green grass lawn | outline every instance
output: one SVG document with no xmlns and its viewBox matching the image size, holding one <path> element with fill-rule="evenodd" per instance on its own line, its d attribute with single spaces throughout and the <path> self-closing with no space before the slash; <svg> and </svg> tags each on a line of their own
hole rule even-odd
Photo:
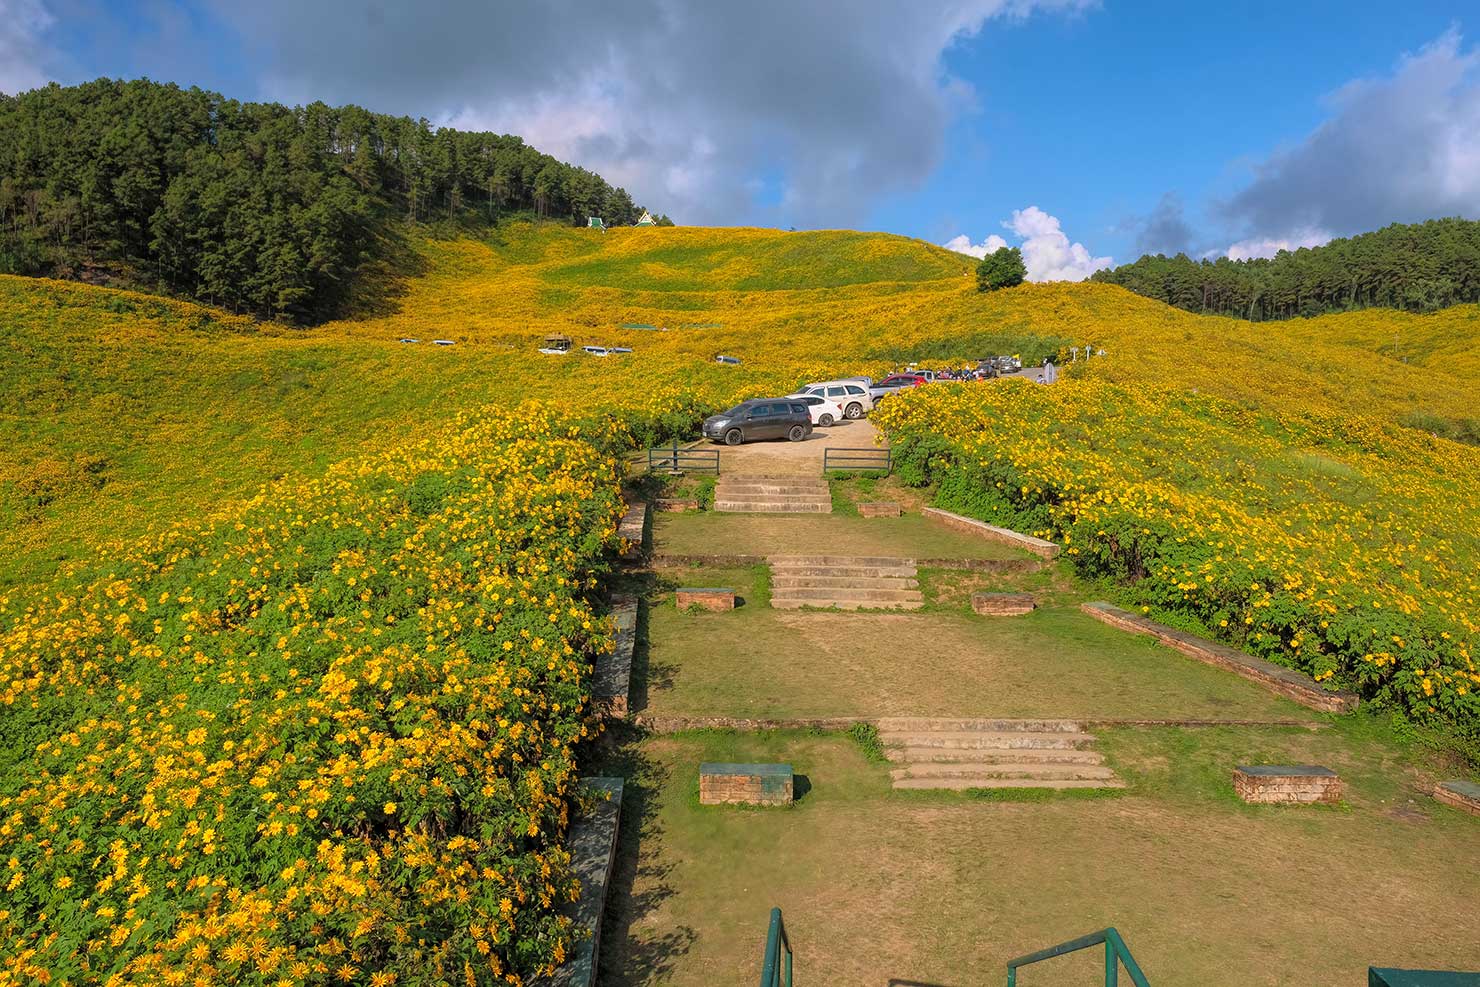
<svg viewBox="0 0 1480 987">
<path fill-rule="evenodd" d="M 803 517 L 704 512 L 656 515 L 653 524 L 653 540 L 656 552 L 669 555 L 737 555 L 818 554 L 933 559 L 1027 559 L 1031 557 L 1012 547 L 965 535 L 919 515 L 870 519 L 830 515 Z"/>
<path fill-rule="evenodd" d="M 1367 965 L 1480 969 L 1480 941 L 1473 935 L 1474 889 L 1480 886 L 1480 820 L 1434 802 L 1418 790 L 1425 777 L 1410 754 L 1369 720 L 1357 717 L 1316 733 L 1297 729 L 1117 729 L 1102 732 L 1102 747 L 1132 786 L 1118 797 L 996 801 L 966 793 L 892 792 L 885 765 L 870 762 L 852 740 L 840 734 L 696 732 L 630 742 L 594 768 L 628 776 L 617 870 L 604 924 L 599 984 L 751 985 L 758 977 L 769 909 L 781 906 L 795 951 L 797 983 L 808 985 L 964 985 L 1003 982 L 1007 958 L 1111 925 L 1120 929 L 1153 985 L 1361 985 Z M 1251 760 L 1325 763 L 1340 771 L 1349 786 L 1345 806 L 1245 806 L 1233 797 L 1232 766 Z M 698 806 L 697 767 L 703 760 L 790 762 L 804 795 L 789 809 Z M 1022 987 L 1103 983 L 1103 954 L 1087 951 L 1023 973 Z"/>
<path fill-rule="evenodd" d="M 1117 631 L 1079 612 L 1068 590 L 1049 591 L 1046 605 L 1026 617 L 982 618 L 947 600 L 922 613 L 783 611 L 768 607 L 767 568 L 664 571 L 661 585 L 653 590 L 634 670 L 635 709 L 654 715 L 765 717 L 769 718 L 908 715 L 1042 716 L 1124 718 L 1314 719 L 1316 715 L 1235 675 L 1195 662 L 1146 638 Z M 732 587 L 746 601 L 736 611 L 689 613 L 678 611 L 667 589 L 679 585 Z"/>
</svg>

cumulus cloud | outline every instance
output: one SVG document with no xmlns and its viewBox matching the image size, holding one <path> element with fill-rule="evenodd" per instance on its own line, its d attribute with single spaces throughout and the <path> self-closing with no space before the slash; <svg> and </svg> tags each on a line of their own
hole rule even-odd
<svg viewBox="0 0 1480 987">
<path fill-rule="evenodd" d="M 1480 217 L 1480 49 L 1464 50 L 1460 35 L 1452 30 L 1418 52 L 1404 57 L 1389 77 L 1352 81 L 1330 96 L 1331 117 L 1296 145 L 1278 152 L 1256 165 L 1253 180 L 1224 204 L 1222 210 L 1233 225 L 1248 232 L 1247 244 L 1300 243 L 1314 236 L 1347 235 L 1391 224 L 1445 216 Z"/>
<path fill-rule="evenodd" d="M 1012 217 L 1001 225 L 1022 240 L 1020 244 L 1028 281 L 1081 281 L 1098 269 L 1112 266 L 1112 257 L 1094 257 L 1082 243 L 1072 242 L 1062 230 L 1059 219 L 1034 206 L 1012 212 Z M 973 244 L 968 234 L 960 234 L 942 245 L 954 251 L 980 258 L 1010 244 L 1002 237 L 994 233 L 978 244 Z"/>
<path fill-rule="evenodd" d="M 1081 281 L 1097 270 L 1111 266 L 1112 257 L 1093 257 L 1082 243 L 1070 241 L 1062 229 L 1058 219 L 1035 206 L 1030 206 L 1025 209 L 1014 211 L 1011 219 L 1003 225 L 1023 239 L 1022 250 L 1028 279 L 1032 281 Z"/>
<path fill-rule="evenodd" d="M 48 80 L 41 63 L 45 48 L 42 41 L 43 33 L 53 25 L 53 19 L 38 0 L 0 0 L 0 93 L 14 94 L 44 85 Z"/>
<path fill-rule="evenodd" d="M 1002 236 L 994 234 L 988 236 L 980 244 L 973 244 L 969 236 L 960 234 L 942 245 L 947 249 L 980 259 L 1009 245 Z"/>
<path fill-rule="evenodd" d="M 948 47 L 980 31 L 993 18 L 1022 16 L 1035 9 L 1074 9 L 1091 0 L 936 0 L 906 5 L 893 0 L 861 0 L 849 5 L 845 25 L 829 0 L 758 0 L 745 4 L 682 4 L 666 0 L 507 0 L 449 0 L 432 11 L 417 5 L 341 0 L 211 1 L 215 14 L 246 39 L 268 95 L 289 101 L 355 102 L 380 111 L 426 115 L 435 121 L 520 134 L 541 149 L 594 169 L 682 222 L 783 222 L 809 226 L 859 223 L 876 198 L 922 182 L 940 160 L 947 122 L 975 99 L 969 85 L 948 75 L 941 60 Z M 780 175 L 778 187 L 760 203 L 750 180 L 760 173 Z"/>
<path fill-rule="evenodd" d="M 1257 258 L 1271 258 L 1283 249 L 1291 251 L 1305 247 L 1314 247 L 1322 245 L 1333 238 L 1328 232 L 1316 230 L 1305 230 L 1288 237 L 1277 237 L 1251 238 L 1235 242 L 1223 251 L 1214 251 L 1213 255 L 1223 254 L 1233 260 L 1241 260 Z"/>
</svg>

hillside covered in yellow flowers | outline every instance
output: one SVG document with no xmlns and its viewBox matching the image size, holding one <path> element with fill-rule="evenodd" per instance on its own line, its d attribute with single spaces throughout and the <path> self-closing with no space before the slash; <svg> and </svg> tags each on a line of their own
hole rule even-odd
<svg viewBox="0 0 1480 987">
<path fill-rule="evenodd" d="M 890 399 L 874 418 L 898 449 L 901 475 L 950 508 L 1060 539 L 1078 568 L 1137 605 L 1472 739 L 1480 728 L 1480 447 L 1443 437 L 1472 435 L 1480 401 L 1479 308 L 1465 305 L 1422 317 L 1375 310 L 1261 325 L 1187 314 L 1106 284 L 1046 284 L 978 294 L 970 259 L 906 238 L 864 233 L 671 228 L 596 230 L 511 225 L 489 240 L 423 240 L 412 265 L 358 300 L 362 317 L 301 331 L 155 297 L 57 282 L 0 277 L 0 703 L 0 726 L 14 741 L 0 760 L 1 984 L 53 978 L 144 983 L 186 966 L 222 983 L 289 970 L 348 981 L 395 958 L 398 983 L 428 983 L 490 970 L 516 984 L 560 962 L 570 935 L 555 909 L 572 889 L 562 838 L 593 650 L 608 639 L 591 593 L 615 546 L 623 453 L 692 434 L 703 415 L 743 397 L 785 392 L 806 380 L 1011 353 L 1060 359 L 1090 343 L 1104 356 L 1071 362 L 1051 388 L 1016 380 L 934 385 Z M 549 334 L 635 351 L 603 359 L 536 353 Z"/>
</svg>

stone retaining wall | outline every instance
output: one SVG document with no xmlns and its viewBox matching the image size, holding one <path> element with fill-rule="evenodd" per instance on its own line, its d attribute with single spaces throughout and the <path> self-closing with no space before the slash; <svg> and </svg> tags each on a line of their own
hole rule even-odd
<svg viewBox="0 0 1480 987">
<path fill-rule="evenodd" d="M 1465 781 L 1450 781 L 1439 784 L 1434 791 L 1435 799 L 1475 815 L 1480 815 L 1480 785 Z"/>
<path fill-rule="evenodd" d="M 629 506 L 618 526 L 618 535 L 622 539 L 621 556 L 624 560 L 633 561 L 641 559 L 644 553 L 644 543 L 648 506 L 645 501 Z"/>
<path fill-rule="evenodd" d="M 1045 559 L 1052 559 L 1059 555 L 1062 547 L 1049 541 L 935 508 L 926 507 L 922 511 L 923 515 L 939 521 L 954 529 L 1024 550 Z"/>
<path fill-rule="evenodd" d="M 1108 603 L 1100 601 L 1080 604 L 1080 609 L 1096 619 L 1122 630 L 1154 637 L 1162 643 L 1198 660 L 1233 672 L 1309 708 L 1325 712 L 1348 712 L 1357 708 L 1360 697 L 1348 691 L 1328 691 L 1307 675 L 1231 648 L 1161 624 Z"/>
<path fill-rule="evenodd" d="M 612 614 L 616 622 L 615 644 L 612 652 L 597 656 L 595 661 L 592 688 L 592 707 L 602 716 L 620 719 L 628 716 L 630 682 L 638 613 L 638 600 L 630 595 L 617 595 L 612 598 Z"/>
<path fill-rule="evenodd" d="M 537 982 L 544 987 L 594 987 L 601 934 L 601 922 L 614 864 L 624 782 L 619 776 L 582 779 L 581 787 L 597 798 L 590 811 L 572 821 L 566 844 L 571 856 L 573 870 L 580 883 L 580 894 L 577 900 L 563 910 L 577 926 L 590 932 L 589 937 L 578 937 L 567 960 L 553 975 Z"/>
</svg>

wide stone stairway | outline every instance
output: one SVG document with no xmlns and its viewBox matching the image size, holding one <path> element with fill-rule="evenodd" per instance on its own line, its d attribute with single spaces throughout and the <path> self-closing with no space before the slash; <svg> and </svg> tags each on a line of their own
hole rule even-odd
<svg viewBox="0 0 1480 987">
<path fill-rule="evenodd" d="M 734 475 L 720 477 L 715 490 L 715 510 L 722 512 L 774 513 L 832 513 L 832 501 L 827 481 L 823 477 Z"/>
<path fill-rule="evenodd" d="M 1050 719 L 999 719 L 898 717 L 881 719 L 877 726 L 889 760 L 900 765 L 891 772 L 894 789 L 1071 788 L 1124 788 L 1124 784 L 1092 748 L 1096 739 L 1075 721 Z"/>
<path fill-rule="evenodd" d="M 896 558 L 788 555 L 768 557 L 772 575 L 772 607 L 786 609 L 809 607 L 848 609 L 885 609 L 914 610 L 924 606 L 913 562 Z"/>
</svg>

